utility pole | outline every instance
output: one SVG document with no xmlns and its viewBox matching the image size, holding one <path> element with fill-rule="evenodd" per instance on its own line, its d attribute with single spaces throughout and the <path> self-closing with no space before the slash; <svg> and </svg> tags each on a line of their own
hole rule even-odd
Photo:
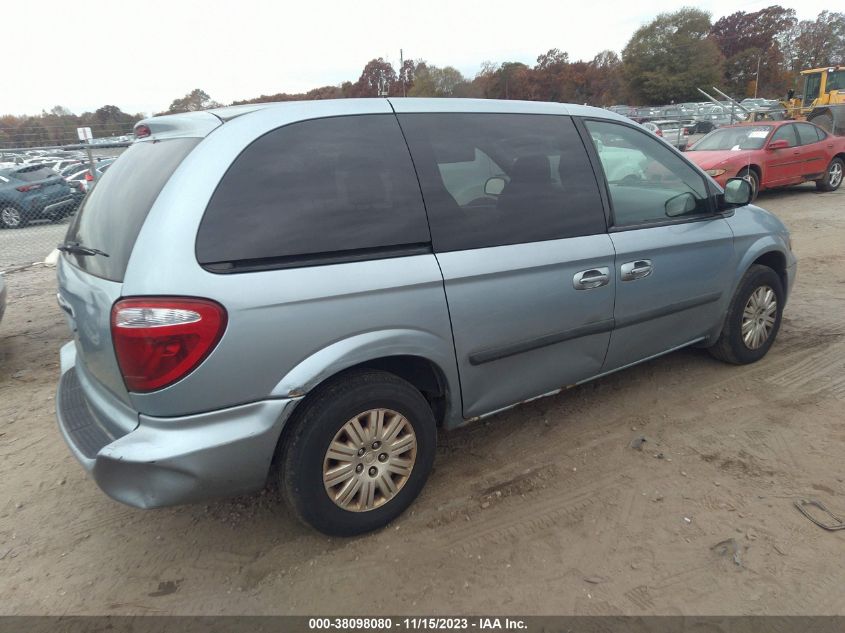
<svg viewBox="0 0 845 633">
<path fill-rule="evenodd" d="M 755 77 L 755 87 L 754 98 L 756 99 L 758 95 L 759 79 L 760 66 L 762 53 L 758 56 L 757 69 Z"/>
<path fill-rule="evenodd" d="M 406 95 L 406 91 L 404 70 L 404 66 L 403 49 L 400 48 L 400 75 L 402 86 L 402 96 L 405 97 Z"/>
</svg>

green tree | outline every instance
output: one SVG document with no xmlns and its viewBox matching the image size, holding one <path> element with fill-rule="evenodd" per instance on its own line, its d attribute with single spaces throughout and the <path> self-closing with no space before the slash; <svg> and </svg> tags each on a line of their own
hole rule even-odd
<svg viewBox="0 0 845 633">
<path fill-rule="evenodd" d="M 709 13 L 693 8 L 684 8 L 675 12 L 661 14 L 635 32 L 623 51 L 624 72 L 631 96 L 636 102 L 652 104 L 685 101 L 699 98 L 696 88 L 702 86 L 711 86 L 718 83 L 722 75 L 723 58 L 715 42 L 707 37 L 711 28 Z"/>
<path fill-rule="evenodd" d="M 221 106 L 215 101 L 203 90 L 198 88 L 193 90 L 181 98 L 175 99 L 170 105 L 168 109 L 168 113 L 175 113 L 197 111 Z"/>
<path fill-rule="evenodd" d="M 787 49 L 787 60 L 790 70 L 797 71 L 813 68 L 845 63 L 845 13 L 822 11 L 814 21 L 810 20 L 801 21 L 789 35 L 791 42 Z"/>
<path fill-rule="evenodd" d="M 723 88 L 733 95 L 740 98 L 753 95 L 756 87 L 758 95 L 778 95 L 784 92 L 789 81 L 788 76 L 784 74 L 784 61 L 783 44 L 789 40 L 783 37 L 796 26 L 795 11 L 774 5 L 755 12 L 739 11 L 721 18 L 714 23 L 710 35 L 726 59 L 724 66 Z M 757 75 L 759 65 L 759 79 Z"/>
<path fill-rule="evenodd" d="M 396 97 L 395 91 L 398 87 L 398 94 L 401 95 L 401 85 L 397 85 L 397 73 L 390 63 L 380 57 L 367 62 L 357 82 L 351 86 L 350 96 L 357 97 L 378 97 L 381 91 Z"/>
<path fill-rule="evenodd" d="M 452 97 L 456 95 L 462 85 L 467 81 L 458 70 L 450 66 L 442 68 L 420 61 L 413 69 L 413 85 L 407 92 L 408 96 L 423 97 Z"/>
<path fill-rule="evenodd" d="M 73 116 L 73 113 L 69 109 L 65 107 L 60 105 L 56 105 L 50 110 L 50 114 L 55 116 L 64 117 Z"/>
</svg>

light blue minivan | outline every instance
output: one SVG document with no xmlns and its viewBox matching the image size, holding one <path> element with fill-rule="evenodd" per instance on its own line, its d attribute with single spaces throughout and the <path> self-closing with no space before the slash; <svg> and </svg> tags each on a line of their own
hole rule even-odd
<svg viewBox="0 0 845 633">
<path fill-rule="evenodd" d="M 729 180 L 725 191 L 675 149 L 635 124 L 607 110 L 566 104 L 484 100 L 394 98 L 261 104 L 150 118 L 135 126 L 137 139 L 91 191 L 69 229 L 58 266 L 59 301 L 75 338 L 62 349 L 57 412 L 60 429 L 71 450 L 108 496 L 136 507 L 153 507 L 256 491 L 276 477 L 293 513 L 326 534 L 349 535 L 379 528 L 400 514 L 420 492 L 433 465 L 436 433 L 690 345 L 703 346 L 730 363 L 751 363 L 763 357 L 774 342 L 797 267 L 786 228 L 775 216 L 748 204 L 751 189 L 743 179 Z"/>
</svg>

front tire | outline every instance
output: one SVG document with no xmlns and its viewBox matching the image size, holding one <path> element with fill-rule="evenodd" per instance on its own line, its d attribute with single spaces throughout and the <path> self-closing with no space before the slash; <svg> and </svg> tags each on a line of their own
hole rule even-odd
<svg viewBox="0 0 845 633">
<path fill-rule="evenodd" d="M 738 176 L 745 179 L 749 182 L 752 191 L 751 198 L 752 203 L 756 199 L 759 192 L 759 177 L 756 171 L 747 167 L 739 173 Z"/>
<path fill-rule="evenodd" d="M 816 187 L 819 191 L 830 192 L 837 190 L 841 184 L 843 179 L 843 172 L 845 172 L 845 163 L 841 158 L 835 157 L 831 161 L 826 170 L 824 177 L 816 182 Z"/>
<path fill-rule="evenodd" d="M 424 486 L 433 465 L 436 446 L 436 426 L 431 407 L 419 391 L 407 381 L 387 372 L 372 370 L 355 370 L 342 375 L 319 387 L 307 397 L 280 448 L 280 487 L 289 505 L 300 519 L 323 533 L 336 536 L 352 536 L 380 528 L 399 516 L 413 501 Z"/>
<path fill-rule="evenodd" d="M 744 275 L 730 303 L 721 334 L 717 341 L 709 350 L 712 355 L 718 359 L 733 364 L 749 364 L 757 361 L 764 357 L 773 344 L 779 330 L 785 298 L 782 282 L 777 273 L 769 267 L 761 265 L 754 265 Z"/>
</svg>

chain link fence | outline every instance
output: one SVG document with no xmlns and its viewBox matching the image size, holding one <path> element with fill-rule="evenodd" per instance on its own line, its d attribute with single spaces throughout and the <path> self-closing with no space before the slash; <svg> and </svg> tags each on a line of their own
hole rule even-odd
<svg viewBox="0 0 845 633">
<path fill-rule="evenodd" d="M 0 147 L 0 272 L 43 261 L 63 239 L 69 223 L 88 191 L 131 141 L 132 137 L 128 134 L 94 140 L 89 143 L 31 147 Z"/>
</svg>

